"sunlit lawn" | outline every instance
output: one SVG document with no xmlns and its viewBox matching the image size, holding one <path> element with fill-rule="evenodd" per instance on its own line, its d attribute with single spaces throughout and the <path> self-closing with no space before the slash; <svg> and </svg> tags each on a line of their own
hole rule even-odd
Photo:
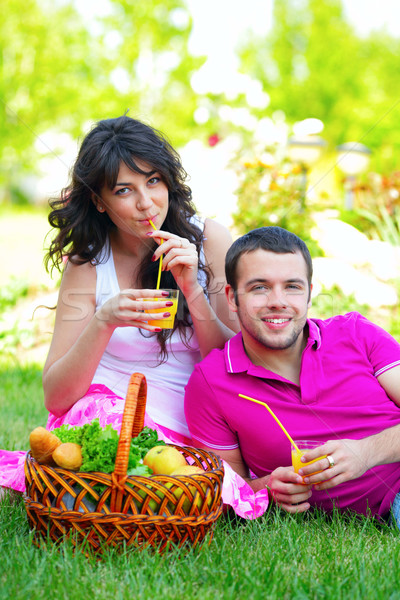
<svg viewBox="0 0 400 600">
<path fill-rule="evenodd" d="M 0 599 L 57 600 L 107 599 L 192 600 L 248 600 L 297 600 L 314 599 L 335 600 L 400 599 L 400 537 L 397 530 L 385 524 L 379 525 L 368 519 L 335 514 L 332 518 L 319 513 L 292 516 L 272 510 L 257 520 L 249 521 L 221 518 L 217 524 L 214 538 L 209 546 L 171 550 L 168 554 L 160 555 L 150 550 L 126 550 L 119 554 L 108 549 L 100 561 L 73 553 L 70 542 L 63 542 L 58 549 L 50 542 L 47 548 L 38 549 L 33 545 L 23 502 L 12 503 L 7 499 L 0 506 Z M 4 363 L 0 369 L 0 393 L 3 417 L 0 421 L 0 446 L 5 443 L 10 448 L 28 448 L 28 432 L 36 425 L 45 423 L 45 412 L 42 401 L 40 366 L 17 367 Z"/>
</svg>

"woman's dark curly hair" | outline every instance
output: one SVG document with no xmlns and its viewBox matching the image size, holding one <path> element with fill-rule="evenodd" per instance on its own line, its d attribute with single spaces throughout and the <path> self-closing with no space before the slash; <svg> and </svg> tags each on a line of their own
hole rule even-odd
<svg viewBox="0 0 400 600">
<path fill-rule="evenodd" d="M 80 264 L 97 260 L 108 240 L 110 231 L 115 227 L 108 215 L 97 210 L 93 201 L 94 196 L 101 198 L 102 187 L 114 189 L 122 161 L 130 169 L 141 174 L 145 174 L 134 161 L 143 161 L 151 167 L 151 171 L 157 171 L 167 186 L 169 193 L 169 210 L 161 228 L 187 239 L 196 245 L 199 258 L 199 270 L 205 273 L 207 287 L 210 281 L 211 271 L 201 260 L 200 251 L 203 240 L 203 232 L 191 219 L 196 213 L 192 200 L 191 189 L 184 183 L 187 177 L 179 156 L 166 139 L 163 134 L 148 125 L 127 116 L 99 121 L 84 139 L 72 171 L 70 185 L 62 191 L 61 196 L 49 202 L 52 209 L 48 219 L 50 224 L 59 231 L 51 243 L 46 258 L 46 266 L 60 270 L 66 256 L 71 263 Z M 155 242 L 149 244 L 149 251 L 140 264 L 138 280 L 143 288 L 156 288 L 158 262 L 152 262 L 151 257 L 156 246 Z M 174 329 L 178 329 L 184 341 L 187 345 L 193 332 L 189 311 L 185 298 L 181 295 Z M 171 329 L 156 333 L 160 346 L 160 358 L 163 363 L 167 358 L 166 341 L 172 334 Z M 162 272 L 160 287 L 175 290 L 178 286 L 170 272 Z"/>
</svg>

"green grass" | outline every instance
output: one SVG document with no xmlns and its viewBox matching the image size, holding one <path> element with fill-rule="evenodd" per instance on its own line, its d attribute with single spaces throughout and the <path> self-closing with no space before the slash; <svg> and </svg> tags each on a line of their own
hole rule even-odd
<svg viewBox="0 0 400 600">
<path fill-rule="evenodd" d="M 28 447 L 28 435 L 31 430 L 38 425 L 45 425 L 48 414 L 44 406 L 41 378 L 43 368 L 39 365 L 28 365 L 23 367 L 8 361 L 0 364 L 1 423 L 0 428 L 0 448 L 11 450 L 18 449 L 24 449 Z"/>
<path fill-rule="evenodd" d="M 330 600 L 400 598 L 400 537 L 396 529 L 364 518 L 335 514 L 328 516 L 318 512 L 293 516 L 273 510 L 254 522 L 225 516 L 218 521 L 211 545 L 193 549 L 173 549 L 162 556 L 150 550 L 121 552 L 107 551 L 101 561 L 73 552 L 69 541 L 63 542 L 58 549 L 52 543 L 40 550 L 33 545 L 22 500 L 14 502 L 7 498 L 0 505 L 0 599 L 58 599 L 62 600 L 103 599 L 200 599 L 205 600 L 234 599 L 325 599 Z M 0 425 L 0 447 L 26 449 L 30 430 L 46 423 L 46 412 L 43 406 L 40 366 L 20 366 L 9 363 L 0 367 L 0 387 L 2 414 Z"/>
<path fill-rule="evenodd" d="M 93 599 L 113 598 L 204 599 L 216 600 L 237 598 L 266 599 L 297 599 L 320 598 L 338 600 L 348 598 L 363 599 L 399 598 L 398 583 L 400 572 L 400 539 L 395 531 L 386 526 L 379 527 L 370 520 L 342 517 L 336 514 L 329 518 L 321 514 L 291 516 L 280 512 L 272 512 L 257 520 L 244 523 L 240 520 L 220 519 L 210 546 L 185 550 L 174 549 L 161 555 L 151 550 L 117 552 L 107 551 L 100 562 L 72 552 L 72 545 L 65 541 L 58 550 L 52 544 L 39 550 L 32 545 L 22 504 L 12 505 L 4 503 L 0 513 L 0 534 L 2 569 L 0 577 L 0 598 L 60 598 L 80 600 L 87 596 Z"/>
</svg>

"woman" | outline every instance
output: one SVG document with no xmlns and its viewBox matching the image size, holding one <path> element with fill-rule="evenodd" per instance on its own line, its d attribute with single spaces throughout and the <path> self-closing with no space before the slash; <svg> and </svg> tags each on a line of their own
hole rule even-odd
<svg viewBox="0 0 400 600">
<path fill-rule="evenodd" d="M 46 263 L 58 267 L 65 263 L 59 294 L 53 337 L 43 372 L 45 404 L 50 413 L 47 428 L 52 429 L 66 423 L 73 425 L 89 422 L 98 417 L 102 426 L 110 422 L 119 430 L 129 377 L 134 371 L 145 373 L 148 385 L 146 424 L 157 428 L 164 439 L 179 443 L 191 443 L 182 407 L 184 388 L 195 364 L 214 347 L 222 347 L 238 328 L 229 313 L 225 297 L 224 257 L 232 239 L 226 228 L 207 218 L 204 223 L 196 216 L 190 189 L 185 183 L 186 175 L 178 155 L 162 134 L 145 124 L 126 116 L 117 118 L 100 121 L 84 139 L 73 169 L 71 184 L 52 205 L 49 222 L 58 232 L 49 249 Z M 166 309 L 163 318 L 168 318 L 170 300 L 143 301 L 155 297 L 159 260 L 163 256 L 160 289 L 180 289 L 180 303 L 174 329 L 169 331 L 147 323 L 150 319 L 160 319 L 160 314 L 142 311 L 160 308 Z M 23 491 L 23 453 L 0 452 L 0 485 Z"/>
</svg>

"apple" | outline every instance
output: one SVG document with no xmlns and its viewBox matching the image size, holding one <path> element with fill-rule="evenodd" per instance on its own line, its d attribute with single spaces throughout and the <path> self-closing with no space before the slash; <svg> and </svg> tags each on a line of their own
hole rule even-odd
<svg viewBox="0 0 400 600">
<path fill-rule="evenodd" d="M 187 465 L 185 457 L 174 447 L 165 445 L 155 446 L 148 451 L 143 460 L 143 464 L 147 465 L 152 470 L 154 474 L 164 474 L 169 475 L 178 468 Z"/>
<path fill-rule="evenodd" d="M 189 514 L 193 503 L 198 510 L 202 507 L 203 503 L 202 497 L 195 485 L 189 485 L 188 486 L 193 498 L 191 502 L 187 497 L 182 504 L 182 508 L 185 513 Z M 194 465 L 187 465 L 186 460 L 184 465 L 179 466 L 176 470 L 169 474 L 172 477 L 189 476 L 198 475 L 206 472 L 204 470 Z M 173 481 L 166 481 L 162 483 L 176 498 L 179 502 L 184 490 Z M 151 498 L 148 504 L 149 509 L 155 514 L 159 514 L 160 504 Z M 165 494 L 161 488 L 155 492 L 161 501 Z M 175 508 L 175 504 L 168 500 L 168 509 L 173 513 Z M 211 497 L 208 497 L 206 503 L 207 507 L 211 507 Z M 146 493 L 144 489 L 138 493 L 144 498 Z M 203 484 L 199 484 L 204 486 L 203 488 L 206 493 L 207 487 Z"/>
<path fill-rule="evenodd" d="M 205 471 L 199 467 L 192 465 L 186 464 L 179 467 L 174 471 L 170 474 L 173 476 L 186 475 L 191 475 L 195 474 L 204 473 Z"/>
<path fill-rule="evenodd" d="M 188 514 L 193 503 L 196 508 L 200 509 L 203 503 L 203 499 L 197 488 L 193 485 L 188 485 L 189 489 L 193 497 L 192 503 L 187 497 L 184 501 L 182 505 L 183 510 Z M 194 465 L 190 465 L 186 464 L 178 468 L 170 474 L 173 476 L 190 476 L 205 473 L 203 469 Z M 167 484 L 172 490 L 177 499 L 179 500 L 183 492 L 182 488 L 175 486 L 172 484 Z M 210 507 L 211 503 L 211 498 L 209 497 L 206 502 L 207 506 Z M 207 486 L 203 485 L 204 492 L 207 492 Z"/>
<path fill-rule="evenodd" d="M 150 514 L 160 514 L 159 512 L 160 506 L 160 502 L 159 502 L 155 500 L 151 497 L 148 503 L 148 508 L 149 508 L 151 512 Z M 161 490 L 157 489 L 157 490 L 152 487 L 152 490 L 160 499 L 161 502 L 166 494 Z M 144 489 L 142 489 L 138 491 L 139 495 L 143 498 L 143 501 L 149 493 Z M 165 486 L 169 488 L 171 486 L 168 484 L 164 484 Z"/>
</svg>

